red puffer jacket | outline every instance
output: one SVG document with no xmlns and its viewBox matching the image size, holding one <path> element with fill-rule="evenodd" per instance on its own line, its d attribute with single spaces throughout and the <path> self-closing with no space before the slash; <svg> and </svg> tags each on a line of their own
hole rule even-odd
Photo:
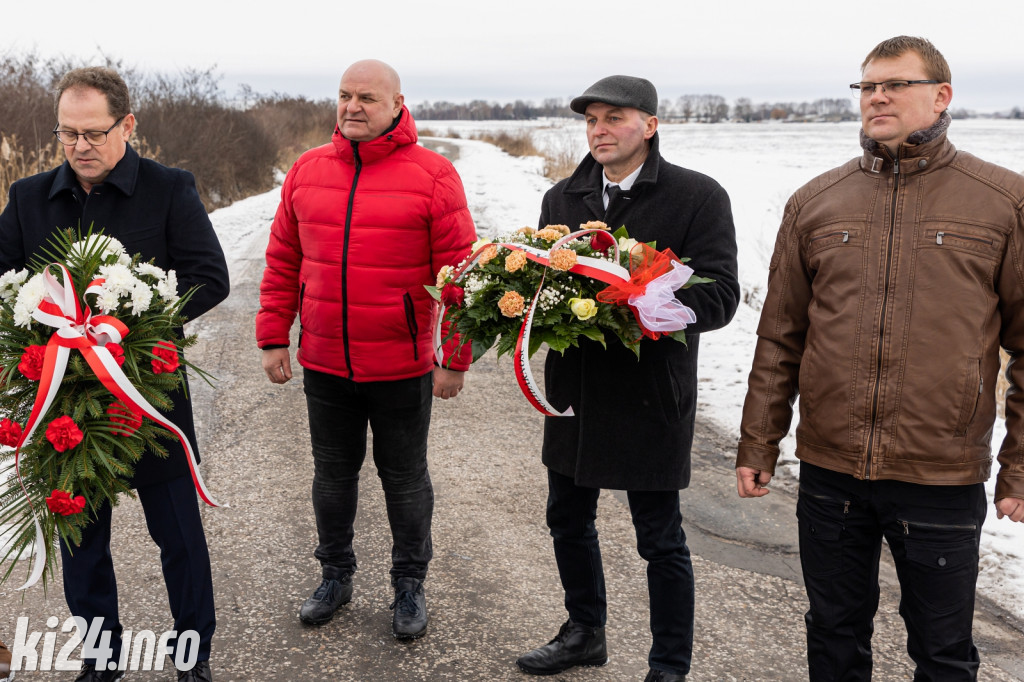
<svg viewBox="0 0 1024 682">
<path fill-rule="evenodd" d="M 433 366 L 432 331 L 438 309 L 423 285 L 433 285 L 442 266 L 457 263 L 467 255 L 476 235 L 461 181 L 450 161 L 416 144 L 417 132 L 409 111 L 404 106 L 396 126 L 369 142 L 351 142 L 336 130 L 331 143 L 304 153 L 289 172 L 282 189 L 282 199 L 272 226 L 256 322 L 257 342 L 262 349 L 289 345 L 289 331 L 297 311 L 300 317 L 298 361 L 304 367 L 365 382 L 409 378 L 425 374 Z M 468 344 L 453 358 L 449 346 L 444 366 L 465 372 L 472 356 Z"/>
</svg>

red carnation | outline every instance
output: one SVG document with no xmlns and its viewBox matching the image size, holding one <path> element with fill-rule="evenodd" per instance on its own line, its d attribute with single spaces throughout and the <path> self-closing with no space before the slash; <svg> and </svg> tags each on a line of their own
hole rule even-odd
<svg viewBox="0 0 1024 682">
<path fill-rule="evenodd" d="M 110 421 L 114 423 L 109 430 L 113 434 L 123 436 L 130 436 L 134 434 L 142 424 L 142 417 L 119 401 L 115 401 L 108 406 L 106 413 L 109 417 Z"/>
<path fill-rule="evenodd" d="M 465 297 L 465 289 L 452 283 L 448 283 L 443 287 L 440 295 L 442 303 L 446 306 L 453 306 L 458 307 L 462 305 Z"/>
<path fill-rule="evenodd" d="M 83 435 L 80 429 L 70 417 L 66 416 L 62 416 L 51 421 L 46 430 L 46 437 L 57 451 L 62 452 L 66 451 L 75 447 L 83 440 Z"/>
<path fill-rule="evenodd" d="M 118 366 L 122 366 L 125 360 L 124 350 L 120 344 L 109 342 L 102 347 L 106 348 L 116 362 Z"/>
<path fill-rule="evenodd" d="M 603 253 L 616 244 L 616 239 L 608 232 L 600 231 L 602 232 L 595 232 L 591 234 L 590 243 L 591 248 L 595 251 Z"/>
<path fill-rule="evenodd" d="M 86 499 L 81 495 L 72 497 L 70 494 L 62 490 L 55 489 L 50 496 L 45 499 L 47 505 L 51 512 L 65 516 L 81 513 L 84 509 L 86 505 Z"/>
<path fill-rule="evenodd" d="M 41 345 L 31 345 L 26 348 L 18 367 L 21 373 L 29 380 L 39 380 L 42 375 L 46 347 Z"/>
<path fill-rule="evenodd" d="M 152 369 L 154 374 L 167 373 L 173 373 L 179 368 L 179 361 L 176 346 L 169 341 L 162 341 L 153 347 L 152 352 L 156 357 L 151 362 Z"/>
<path fill-rule="evenodd" d="M 22 434 L 22 428 L 20 424 L 5 418 L 0 421 L 0 445 L 11 447 L 17 446 Z"/>
</svg>

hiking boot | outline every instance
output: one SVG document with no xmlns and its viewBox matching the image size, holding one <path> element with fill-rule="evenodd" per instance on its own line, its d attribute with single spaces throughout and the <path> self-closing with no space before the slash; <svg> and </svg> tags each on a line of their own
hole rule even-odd
<svg viewBox="0 0 1024 682">
<path fill-rule="evenodd" d="M 576 666 L 593 667 L 604 665 L 608 660 L 604 627 L 590 627 L 576 623 L 569 619 L 561 627 L 557 635 L 546 645 L 530 651 L 516 660 L 516 665 L 524 672 L 537 675 L 549 675 L 559 673 Z"/>
<path fill-rule="evenodd" d="M 300 608 L 299 617 L 302 622 L 311 625 L 321 625 L 330 621 L 337 609 L 351 601 L 352 593 L 352 573 L 345 573 L 338 579 L 324 578 L 319 586 Z"/>
<path fill-rule="evenodd" d="M 428 618 L 422 581 L 411 577 L 404 577 L 395 580 L 395 599 L 389 608 L 394 610 L 393 623 L 393 635 L 399 639 L 415 639 L 424 635 L 427 627 Z"/>
</svg>

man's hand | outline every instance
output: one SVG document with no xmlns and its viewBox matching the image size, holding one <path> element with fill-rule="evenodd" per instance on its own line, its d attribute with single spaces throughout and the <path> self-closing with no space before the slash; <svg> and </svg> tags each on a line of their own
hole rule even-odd
<svg viewBox="0 0 1024 682">
<path fill-rule="evenodd" d="M 262 366 L 268 377 L 271 382 L 277 384 L 283 384 L 292 378 L 292 373 L 290 365 L 290 356 L 288 348 L 275 348 L 262 351 Z"/>
<path fill-rule="evenodd" d="M 748 467 L 740 466 L 736 468 L 738 494 L 741 498 L 760 497 L 766 495 L 770 492 L 767 487 L 772 478 L 771 474 L 766 472 Z"/>
<path fill-rule="evenodd" d="M 995 505 L 998 518 L 1008 517 L 1011 521 L 1018 522 L 1024 522 L 1024 499 L 1014 498 L 1004 498 L 997 501 Z"/>
<path fill-rule="evenodd" d="M 462 389 L 464 384 L 465 373 L 460 371 L 452 370 L 435 365 L 433 369 L 433 396 L 444 399 L 448 399 L 457 396 Z"/>
</svg>

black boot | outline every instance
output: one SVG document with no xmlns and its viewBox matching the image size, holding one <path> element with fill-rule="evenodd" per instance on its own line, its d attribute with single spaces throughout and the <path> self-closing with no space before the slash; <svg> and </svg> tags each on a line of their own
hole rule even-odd
<svg viewBox="0 0 1024 682">
<path fill-rule="evenodd" d="M 555 638 L 546 645 L 526 653 L 516 661 L 517 666 L 524 672 L 537 675 L 547 675 L 559 673 L 575 666 L 602 666 L 608 661 L 604 627 L 590 627 L 575 623 L 570 619 L 563 624 Z"/>
<path fill-rule="evenodd" d="M 422 581 L 411 577 L 404 577 L 396 580 L 394 584 L 395 592 L 395 598 L 390 607 L 394 611 L 393 620 L 393 635 L 399 639 L 415 639 L 424 635 L 427 629 L 428 617 Z"/>
<path fill-rule="evenodd" d="M 645 678 L 644 682 L 685 682 L 686 678 L 686 674 L 671 673 L 659 670 L 651 669 Z"/>
</svg>

